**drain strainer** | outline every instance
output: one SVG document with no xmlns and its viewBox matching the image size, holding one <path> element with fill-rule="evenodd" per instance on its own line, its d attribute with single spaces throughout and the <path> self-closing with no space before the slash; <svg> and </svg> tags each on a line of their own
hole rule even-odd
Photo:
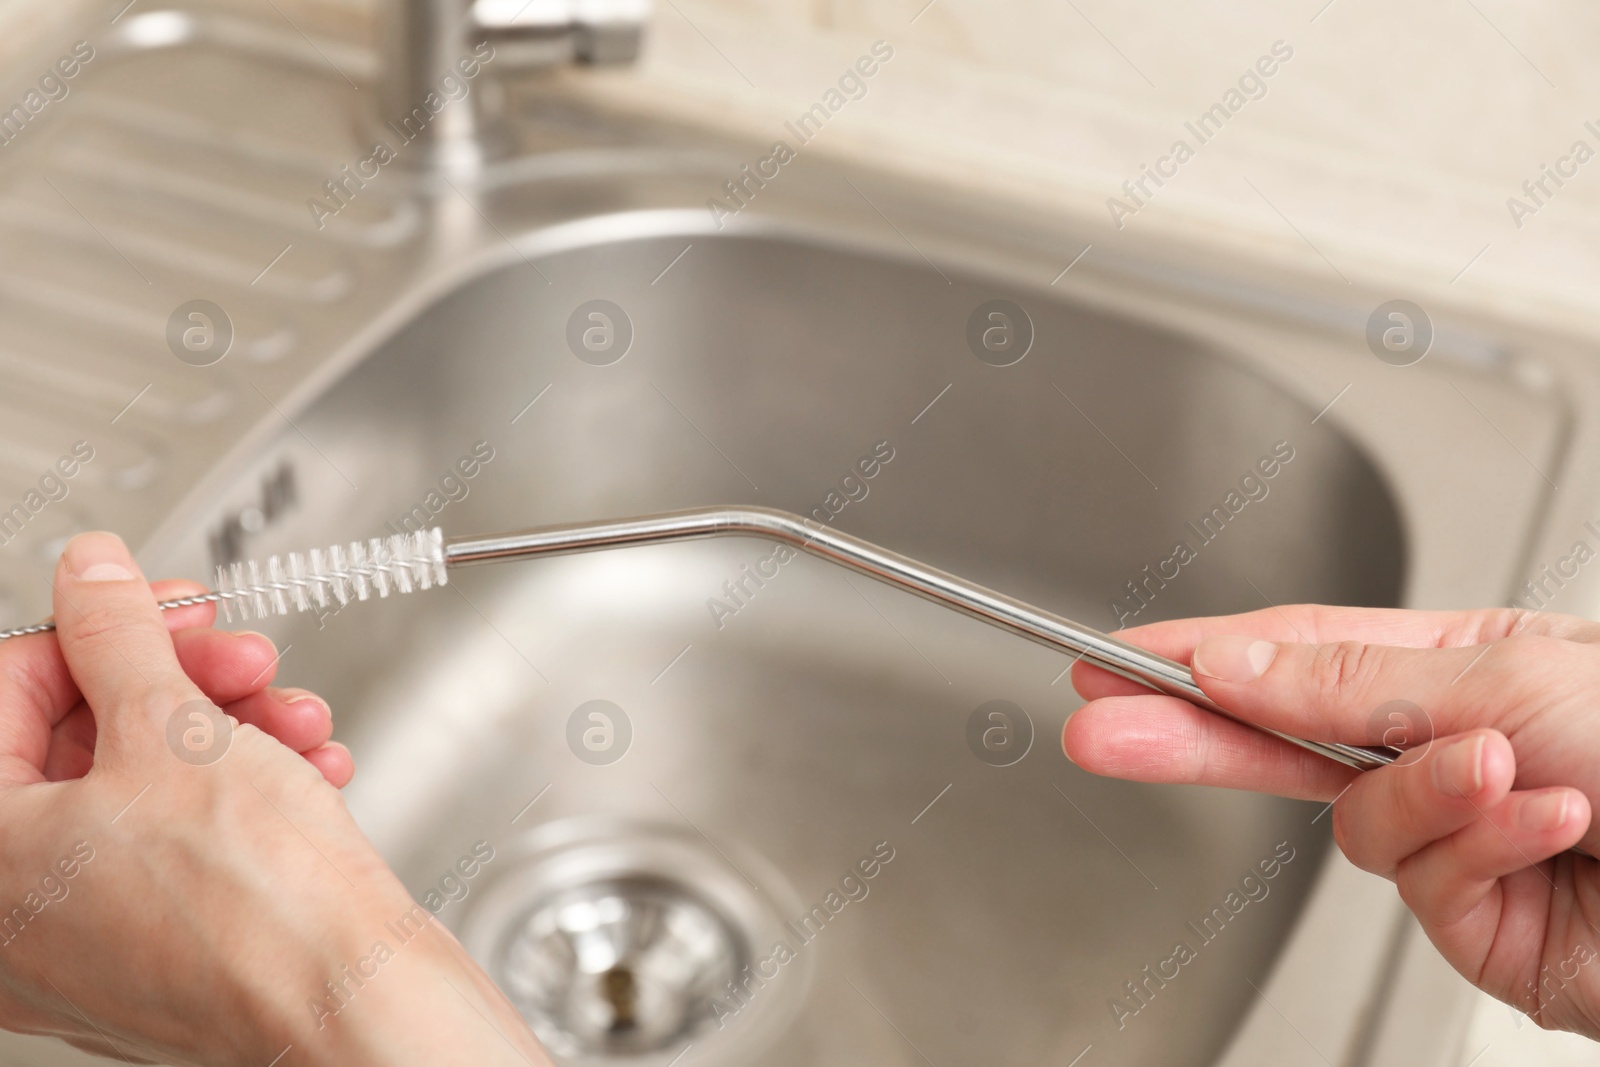
<svg viewBox="0 0 1600 1067">
<path fill-rule="evenodd" d="M 553 1054 L 570 1063 L 666 1064 L 691 1041 L 711 1056 L 696 1055 L 702 1063 L 749 1055 L 785 1029 L 804 998 L 810 966 L 785 967 L 780 975 L 764 980 L 751 967 L 784 932 L 782 915 L 794 912 L 793 898 L 758 857 L 742 856 L 738 867 L 702 839 L 677 828 L 581 818 L 543 826 L 507 856 L 494 879 L 469 898 L 460 923 L 463 943 L 488 971 Z"/>
<path fill-rule="evenodd" d="M 533 905 L 523 918 L 508 928 L 495 951 L 493 967 L 503 989 L 526 1018 L 547 1030 L 556 1028 L 586 1051 L 620 1054 L 659 1050 L 684 1040 L 705 1020 L 714 1017 L 712 1003 L 747 964 L 748 952 L 740 937 L 716 910 L 678 884 L 655 879 L 601 880 L 567 889 Z"/>
</svg>

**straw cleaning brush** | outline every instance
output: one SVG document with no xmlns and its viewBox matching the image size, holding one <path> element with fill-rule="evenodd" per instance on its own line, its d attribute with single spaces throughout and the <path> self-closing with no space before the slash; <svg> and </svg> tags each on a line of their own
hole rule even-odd
<svg viewBox="0 0 1600 1067">
<path fill-rule="evenodd" d="M 1226 716 L 1201 690 L 1187 667 L 1118 639 L 838 531 L 825 528 L 789 512 L 759 507 L 705 508 L 626 519 L 541 528 L 489 536 L 445 539 L 439 528 L 319 550 L 218 568 L 215 592 L 162 602 L 163 609 L 218 602 L 228 622 L 342 607 L 351 602 L 433 588 L 447 583 L 449 570 L 460 566 L 725 536 L 749 536 L 775 540 L 1092 663 L 1158 691 Z M 1309 741 L 1267 730 L 1263 731 L 1362 771 L 1392 763 L 1399 753 L 1393 749 Z M 0 631 L 0 640 L 53 630 L 53 622 Z"/>
</svg>

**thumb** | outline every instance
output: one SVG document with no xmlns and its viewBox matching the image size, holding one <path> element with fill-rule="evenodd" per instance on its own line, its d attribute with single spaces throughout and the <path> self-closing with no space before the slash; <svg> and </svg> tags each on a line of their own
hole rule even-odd
<svg viewBox="0 0 1600 1067">
<path fill-rule="evenodd" d="M 1307 739 L 1369 745 L 1411 747 L 1477 726 L 1472 687 L 1453 687 L 1455 681 L 1486 654 L 1484 646 L 1418 649 L 1349 641 L 1320 645 L 1273 642 L 1244 636 L 1226 635 L 1205 638 L 1196 646 L 1190 663 L 1197 683 L 1218 704 L 1244 720 Z"/>
<path fill-rule="evenodd" d="M 95 716 L 100 737 L 115 745 L 118 739 L 153 736 L 179 706 L 205 697 L 181 669 L 154 595 L 121 539 L 110 533 L 87 533 L 74 538 L 65 548 L 53 581 L 57 636 L 69 671 Z"/>
</svg>

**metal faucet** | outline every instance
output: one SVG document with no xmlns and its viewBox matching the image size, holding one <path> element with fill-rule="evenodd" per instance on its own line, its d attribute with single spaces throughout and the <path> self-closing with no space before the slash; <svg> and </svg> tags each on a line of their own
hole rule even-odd
<svg viewBox="0 0 1600 1067">
<path fill-rule="evenodd" d="M 480 104 L 484 94 L 473 89 L 471 71 L 491 64 L 495 77 L 572 62 L 615 64 L 636 60 L 652 5 L 651 0 L 396 0 L 380 17 L 380 76 L 376 122 L 380 138 L 391 144 L 398 135 L 407 147 L 399 156 L 413 170 L 467 175 L 504 153 L 504 141 L 496 136 Z"/>
</svg>

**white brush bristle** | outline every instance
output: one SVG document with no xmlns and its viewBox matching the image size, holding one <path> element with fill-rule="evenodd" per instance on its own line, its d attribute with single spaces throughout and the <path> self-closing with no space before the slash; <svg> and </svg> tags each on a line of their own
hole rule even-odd
<svg viewBox="0 0 1600 1067">
<path fill-rule="evenodd" d="M 448 584 L 442 530 L 435 528 L 329 548 L 325 554 L 322 550 L 270 557 L 264 569 L 255 561 L 217 568 L 217 595 L 228 623 L 300 612 L 342 608 L 353 600 L 366 600 L 375 592 L 381 598 Z"/>
</svg>

